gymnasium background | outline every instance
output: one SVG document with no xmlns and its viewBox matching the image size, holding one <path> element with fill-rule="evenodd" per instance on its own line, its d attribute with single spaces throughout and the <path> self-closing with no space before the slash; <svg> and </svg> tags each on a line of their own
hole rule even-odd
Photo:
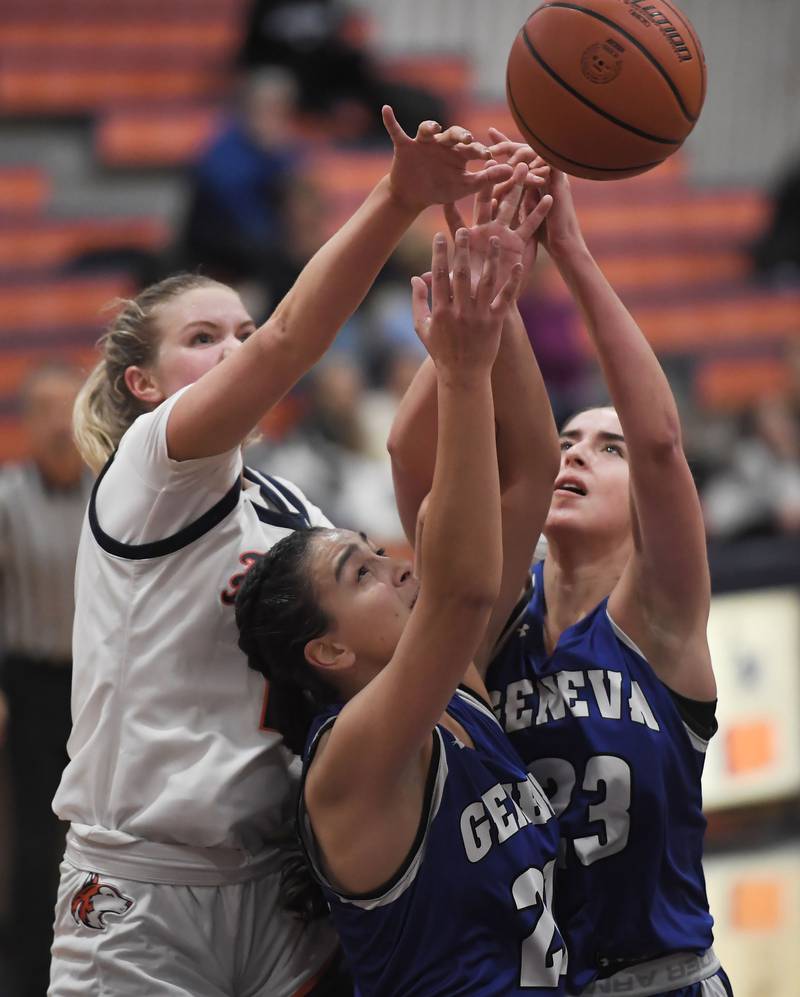
<svg viewBox="0 0 800 997">
<path fill-rule="evenodd" d="M 573 183 L 588 242 L 662 358 L 681 405 L 687 447 L 707 509 L 715 595 L 709 631 L 718 680 L 720 729 L 708 753 L 704 789 L 709 828 L 706 866 L 720 956 L 740 997 L 790 997 L 800 992 L 800 494 L 800 79 L 796 56 L 800 35 L 800 7 L 795 0 L 681 0 L 703 43 L 710 69 L 706 109 L 684 150 L 644 178 L 607 184 Z M 0 460 L 21 460 L 26 452 L 16 393 L 27 370 L 46 357 L 66 357 L 88 366 L 105 317 L 101 307 L 179 264 L 202 265 L 185 247 L 203 153 L 231 117 L 241 77 L 236 65 L 253 12 L 249 0 L 3 0 L 0 18 Z M 381 445 L 398 395 L 419 360 L 407 310 L 407 277 L 423 264 L 438 216 L 422 218 L 330 358 L 269 419 L 257 454 L 316 496 L 333 520 L 363 524 L 392 544 L 401 544 Z M 349 45 L 365 55 L 373 77 L 446 109 L 446 115 L 485 139 L 488 123 L 512 128 L 502 97 L 506 53 L 534 0 L 373 0 L 369 3 L 320 4 Z M 352 98 L 332 109 L 308 110 L 277 135 L 298 151 L 280 209 L 293 227 L 291 261 L 300 262 L 352 209 L 387 167 L 389 152 Z M 556 277 L 544 260 L 525 299 L 558 407 L 599 395 L 585 340 Z M 241 284 L 246 303 L 263 319 L 277 286 L 242 268 Z M 0 913 L 8 915 L 7 803 L 4 798 L 0 831 Z M 776 480 L 789 496 L 776 511 Z"/>
</svg>

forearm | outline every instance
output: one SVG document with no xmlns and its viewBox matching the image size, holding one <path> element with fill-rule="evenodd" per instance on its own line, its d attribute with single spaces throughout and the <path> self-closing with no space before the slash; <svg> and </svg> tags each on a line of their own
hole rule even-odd
<svg viewBox="0 0 800 997">
<path fill-rule="evenodd" d="M 399 405 L 393 421 L 387 444 L 391 459 L 395 496 L 401 521 L 409 541 L 413 543 L 418 510 L 432 483 L 436 456 L 437 426 L 437 389 L 436 370 L 429 356 L 420 366 Z"/>
<path fill-rule="evenodd" d="M 416 216 L 416 212 L 392 194 L 388 176 L 381 180 L 358 210 L 314 256 L 304 268 L 293 287 L 278 306 L 270 320 L 285 332 L 289 341 L 310 365 L 325 352 L 339 329 L 360 304 L 383 266 Z"/>
<path fill-rule="evenodd" d="M 168 443 L 170 455 L 178 460 L 224 452 L 241 442 L 264 415 L 316 363 L 332 343 L 337 332 L 364 298 L 381 267 L 415 216 L 390 193 L 388 177 L 381 180 L 352 218 L 317 252 L 267 322 L 235 354 L 209 372 L 178 401 L 170 419 Z"/>
<path fill-rule="evenodd" d="M 492 374 L 501 492 L 522 480 L 531 478 L 544 484 L 549 492 L 558 470 L 560 461 L 558 435 L 545 385 L 518 309 L 514 305 L 504 325 L 501 344 Z"/>
<path fill-rule="evenodd" d="M 500 502 L 491 386 L 488 374 L 468 383 L 443 376 L 438 380 L 438 437 L 436 463 L 422 541 L 423 584 L 443 599 L 471 599 L 478 603 L 491 604 L 497 596 L 501 571 Z"/>
<path fill-rule="evenodd" d="M 626 441 L 632 453 L 674 448 L 680 441 L 680 427 L 677 407 L 670 386 L 657 358 L 641 330 L 615 292 L 583 243 L 571 249 L 551 254 L 582 313 L 591 339 L 596 349 L 604 377 L 624 430 Z"/>
</svg>

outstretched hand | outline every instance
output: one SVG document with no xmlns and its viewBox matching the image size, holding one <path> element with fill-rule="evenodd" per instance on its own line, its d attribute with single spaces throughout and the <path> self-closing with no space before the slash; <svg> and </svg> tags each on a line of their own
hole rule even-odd
<svg viewBox="0 0 800 997">
<path fill-rule="evenodd" d="M 493 188 L 479 191 L 474 200 L 473 224 L 469 229 L 471 247 L 485 255 L 491 240 L 497 240 L 499 247 L 499 280 L 504 281 L 516 264 L 522 264 L 522 282 L 527 277 L 536 260 L 538 244 L 538 235 L 553 206 L 553 197 L 540 191 L 547 181 L 548 167 L 537 166 L 533 172 L 525 159 L 518 157 L 513 163 L 513 176 Z M 455 204 L 446 204 L 444 211 L 452 236 L 466 225 Z M 477 274 L 473 271 L 473 279 L 477 279 Z"/>
<path fill-rule="evenodd" d="M 481 143 L 475 142 L 470 132 L 460 126 L 454 125 L 443 131 L 439 123 L 428 121 L 421 123 L 413 140 L 400 126 L 391 108 L 386 104 L 382 110 L 383 122 L 395 148 L 390 174 L 390 189 L 399 202 L 408 209 L 418 212 L 434 204 L 441 204 L 454 201 L 505 180 L 511 176 L 512 168 L 506 164 L 494 163 L 472 173 L 465 168 L 473 160 L 487 160 L 491 158 L 488 149 Z"/>
<path fill-rule="evenodd" d="M 542 189 L 553 195 L 553 205 L 547 216 L 547 220 L 539 235 L 539 241 L 555 259 L 560 254 L 584 247 L 583 237 L 575 209 L 568 177 L 562 171 L 550 166 L 546 184 Z M 496 128 L 489 128 L 489 134 L 493 143 L 489 148 L 493 157 L 511 164 L 516 161 L 529 162 L 536 171 L 538 166 L 545 163 L 531 147 L 523 143 L 514 142 Z"/>
<path fill-rule="evenodd" d="M 519 291 L 523 265 L 517 263 L 501 287 L 499 279 L 500 242 L 490 238 L 487 255 L 472 249 L 470 232 L 462 228 L 455 234 L 455 250 L 452 279 L 449 272 L 447 242 L 443 234 L 437 233 L 433 241 L 431 283 L 431 307 L 428 303 L 428 283 L 421 277 L 412 277 L 412 313 L 417 334 L 439 370 L 445 370 L 457 376 L 486 371 L 492 367 L 498 351 L 502 325 Z M 477 284 L 472 282 L 470 259 L 473 252 L 484 261 Z"/>
</svg>

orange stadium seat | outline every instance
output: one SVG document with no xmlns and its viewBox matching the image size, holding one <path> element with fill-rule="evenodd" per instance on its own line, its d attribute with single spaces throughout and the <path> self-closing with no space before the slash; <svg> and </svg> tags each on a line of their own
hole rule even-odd
<svg viewBox="0 0 800 997">
<path fill-rule="evenodd" d="M 767 396 L 781 394 L 789 389 L 791 381 L 791 372 L 785 361 L 779 357 L 736 357 L 712 359 L 701 363 L 695 372 L 694 388 L 697 402 L 703 409 L 726 413 L 740 410 Z"/>
<path fill-rule="evenodd" d="M 154 251 L 161 250 L 168 242 L 171 232 L 166 220 L 159 218 L 136 218 L 114 217 L 112 218 L 43 219 L 21 222 L 7 222 L 0 227 L 0 268 L 15 269 L 57 267 L 65 264 L 82 253 L 104 249 L 132 248 Z"/>
<path fill-rule="evenodd" d="M 205 68 L 179 68 L 79 67 L 72 65 L 45 64 L 18 67 L 0 62 L 0 101 L 5 113 L 75 113 L 92 111 L 115 103 L 148 100 L 215 99 L 224 91 L 224 78 L 218 71 Z"/>
<path fill-rule="evenodd" d="M 633 307 L 632 311 L 654 349 L 663 353 L 682 351 L 690 352 L 699 348 L 708 349 L 735 344 L 756 343 L 763 345 L 787 342 L 798 334 L 800 327 L 800 290 L 777 295 L 764 291 L 753 291 L 743 295 L 731 293 L 724 298 L 707 301 L 676 301 L 669 304 L 641 305 Z"/>
<path fill-rule="evenodd" d="M 128 296 L 135 291 L 132 282 L 127 276 L 105 275 L 101 277 L 57 278 L 45 279 L 31 283 L 18 282 L 0 287 L 0 349 L 11 334 L 40 335 L 47 339 L 66 327 L 86 329 L 86 339 L 92 339 L 109 318 L 107 307 L 117 299 Z M 35 345 L 35 339 L 31 339 L 31 346 Z"/>
<path fill-rule="evenodd" d="M 213 134 L 218 114 L 213 106 L 164 106 L 159 104 L 142 108 L 116 108 L 103 115 L 97 123 L 95 131 L 95 148 L 101 161 L 109 166 L 142 167 L 183 165 L 197 156 Z"/>
<path fill-rule="evenodd" d="M 34 166 L 9 166 L 0 168 L 0 214 L 7 215 L 26 214 L 34 214 L 42 210 L 48 203 L 52 190 L 51 180 L 44 171 Z"/>
</svg>

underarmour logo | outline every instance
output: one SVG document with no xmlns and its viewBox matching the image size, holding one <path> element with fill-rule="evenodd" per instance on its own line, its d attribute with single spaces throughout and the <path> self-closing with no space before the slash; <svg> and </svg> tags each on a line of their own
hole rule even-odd
<svg viewBox="0 0 800 997">
<path fill-rule="evenodd" d="M 520 637 L 525 637 L 531 626 L 527 623 L 522 625 L 518 628 L 517 633 Z"/>
</svg>

